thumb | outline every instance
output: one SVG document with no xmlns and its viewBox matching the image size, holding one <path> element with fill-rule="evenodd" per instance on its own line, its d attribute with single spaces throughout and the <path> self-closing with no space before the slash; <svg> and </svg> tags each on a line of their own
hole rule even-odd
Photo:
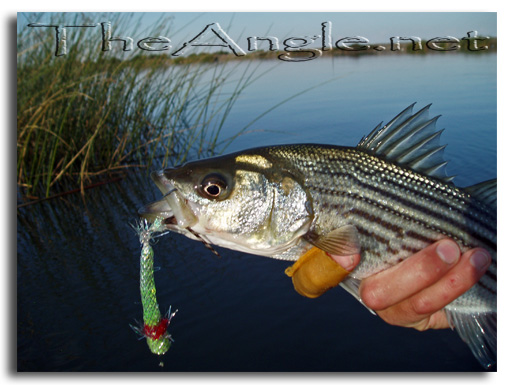
<svg viewBox="0 0 514 385">
<path fill-rule="evenodd" d="M 349 272 L 353 270 L 358 264 L 360 262 L 360 258 L 361 258 L 360 254 L 357 254 L 346 256 L 329 255 L 331 254 L 328 255 L 342 267 Z"/>
</svg>

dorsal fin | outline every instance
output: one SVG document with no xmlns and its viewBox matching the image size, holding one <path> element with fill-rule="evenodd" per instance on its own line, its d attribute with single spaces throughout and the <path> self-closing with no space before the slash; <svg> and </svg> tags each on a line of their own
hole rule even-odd
<svg viewBox="0 0 514 385">
<path fill-rule="evenodd" d="M 488 205 L 493 208 L 497 208 L 497 179 L 493 179 L 466 187 L 464 190 L 475 198 Z"/>
<path fill-rule="evenodd" d="M 430 104 L 413 114 L 414 102 L 384 126 L 379 125 L 368 135 L 362 138 L 357 147 L 374 153 L 386 159 L 408 167 L 413 170 L 444 181 L 450 183 L 454 176 L 449 177 L 446 173 L 446 162 L 443 157 L 445 145 L 439 145 L 439 139 L 443 130 L 436 131 L 436 123 L 440 115 L 429 120 L 429 112 Z"/>
</svg>

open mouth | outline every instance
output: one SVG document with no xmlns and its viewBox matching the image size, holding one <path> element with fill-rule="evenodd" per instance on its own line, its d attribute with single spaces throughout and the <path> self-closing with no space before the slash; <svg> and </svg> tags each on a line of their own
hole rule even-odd
<svg viewBox="0 0 514 385">
<path fill-rule="evenodd" d="M 163 171 L 153 171 L 150 176 L 161 192 L 164 194 L 163 199 L 145 206 L 138 211 L 140 216 L 152 222 L 158 217 L 164 218 L 164 224 L 186 228 L 192 226 L 198 222 L 198 220 L 189 206 L 187 201 L 180 193 L 171 180 L 165 177 Z"/>
<path fill-rule="evenodd" d="M 173 225 L 177 225 L 177 221 L 169 205 L 165 199 L 161 199 L 161 200 L 151 203 L 140 208 L 138 211 L 139 216 L 145 219 L 151 223 L 154 222 L 157 217 L 163 218 L 165 224 Z"/>
<path fill-rule="evenodd" d="M 164 176 L 162 171 L 153 171 L 151 174 L 151 178 L 159 189 L 164 194 L 164 198 L 158 201 L 146 205 L 138 210 L 138 214 L 150 222 L 153 222 L 158 217 L 164 218 L 164 224 L 177 225 L 177 221 L 168 201 L 165 196 L 175 189 L 171 184 Z"/>
</svg>

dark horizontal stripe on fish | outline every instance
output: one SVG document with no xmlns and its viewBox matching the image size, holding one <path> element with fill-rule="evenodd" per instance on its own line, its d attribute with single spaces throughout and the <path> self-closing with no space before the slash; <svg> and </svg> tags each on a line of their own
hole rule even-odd
<svg viewBox="0 0 514 385">
<path fill-rule="evenodd" d="M 417 239 L 430 244 L 435 242 L 437 241 L 423 235 L 417 233 L 411 230 L 405 232 L 405 235 L 412 238 Z M 496 275 L 489 270 L 487 270 L 485 274 L 491 279 L 495 281 L 496 283 Z M 411 251 L 415 252 L 420 251 L 414 249 Z M 496 261 L 491 261 L 494 262 Z"/>
<path fill-rule="evenodd" d="M 448 210 L 450 205 L 452 211 L 456 212 L 471 222 L 477 223 L 489 232 L 496 233 L 496 229 L 489 224 L 488 219 L 492 222 L 496 222 L 496 217 L 490 212 L 484 209 L 481 204 L 477 200 L 463 196 L 451 198 L 451 194 L 447 193 L 449 198 L 439 197 L 443 192 L 432 189 L 415 189 L 411 186 L 413 183 L 406 182 L 401 184 L 391 178 L 392 171 L 384 171 L 387 180 L 390 184 L 402 190 L 406 196 L 416 198 L 416 201 L 411 201 L 419 207 L 419 202 L 423 203 L 426 202 L 426 209 L 433 211 L 429 205 L 433 205 Z M 350 173 L 341 171 L 328 170 L 330 171 L 319 170 L 318 173 L 332 177 L 348 177 L 375 191 L 379 191 L 391 198 L 397 200 L 402 199 L 403 202 L 410 202 L 400 197 L 396 194 L 393 194 L 383 188 L 389 187 L 384 183 L 376 183 L 376 185 L 365 184 Z M 373 174 L 364 169 L 360 169 L 359 173 L 365 177 L 365 180 L 372 180 Z M 467 205 L 464 210 L 453 201 L 463 199 Z M 472 212 L 480 213 L 487 218 L 477 218 Z M 441 214 L 435 213 L 441 218 Z M 430 194 L 431 191 L 436 194 Z"/>
<path fill-rule="evenodd" d="M 383 244 L 386 245 L 386 250 L 393 255 L 397 255 L 399 251 L 395 249 L 391 248 L 389 240 L 388 240 L 377 234 L 358 225 L 355 225 L 355 229 L 356 228 L 358 233 L 368 237 L 370 237 L 374 239 L 378 242 Z"/>
<path fill-rule="evenodd" d="M 389 212 L 402 218 L 406 221 L 419 223 L 423 227 L 432 230 L 436 231 L 444 235 L 446 235 L 459 241 L 463 246 L 468 247 L 473 247 L 467 244 L 461 237 L 456 234 L 453 234 L 439 227 L 430 224 L 420 218 L 413 218 L 402 213 L 398 211 L 393 208 L 389 208 L 385 207 L 378 203 L 373 200 L 363 196 L 352 193 L 333 193 L 335 190 L 331 190 L 312 186 L 313 187 L 308 187 L 313 190 L 318 190 L 322 194 L 330 193 L 332 195 L 344 196 L 345 195 L 349 196 L 351 200 L 352 199 L 364 201 L 369 204 L 374 206 L 378 210 Z M 460 229 L 460 226 L 453 226 Z"/>
<path fill-rule="evenodd" d="M 381 210 L 400 217 L 400 221 L 410 220 L 410 218 L 401 213 L 395 211 L 389 208 L 383 207 L 375 202 L 360 196 L 355 196 L 354 198 L 361 200 L 372 206 L 371 210 Z M 414 221 L 420 225 L 433 231 L 437 231 L 441 234 L 453 239 L 461 244 L 463 247 L 470 248 L 475 247 L 467 244 L 459 235 L 442 230 L 444 229 L 435 229 L 426 224 L 419 221 Z M 410 230 L 404 235 L 410 238 L 419 240 L 428 245 L 437 241 L 439 239 L 433 239 L 412 230 Z M 401 247 L 402 250 L 408 251 L 413 254 L 421 249 L 419 248 L 415 248 L 405 244 L 407 240 Z M 488 270 L 487 274 L 491 279 L 496 280 L 494 273 Z M 387 229 L 387 222 L 382 220 L 381 222 L 376 222 Z M 492 265 L 496 267 L 496 261 L 493 257 Z"/>
<path fill-rule="evenodd" d="M 491 279 L 496 283 L 497 282 L 497 278 L 496 274 L 492 272 L 489 270 L 487 270 L 485 274 L 487 276 Z"/>
<path fill-rule="evenodd" d="M 314 173 L 326 175 L 332 179 L 335 175 L 353 177 L 349 172 L 342 172 L 333 170 L 341 170 L 343 164 L 346 160 L 354 166 L 360 173 L 370 177 L 377 175 L 383 176 L 385 180 L 406 192 L 410 192 L 415 198 L 424 197 L 429 200 L 429 203 L 436 204 L 447 209 L 450 207 L 452 211 L 459 213 L 469 221 L 488 230 L 493 234 L 496 234 L 496 228 L 489 224 L 486 219 L 489 218 L 491 222 L 496 223 L 496 216 L 480 202 L 462 190 L 456 191 L 450 186 L 442 192 L 439 188 L 427 188 L 416 189 L 410 186 L 413 184 L 426 184 L 422 175 L 418 175 L 421 179 L 415 182 L 413 178 L 416 174 L 411 171 L 400 166 L 398 167 L 403 171 L 403 175 L 398 175 L 396 171 L 388 169 L 380 158 L 371 159 L 371 161 L 365 159 L 368 155 L 359 151 L 353 151 L 341 150 L 328 151 L 329 157 L 326 150 L 321 156 L 317 156 L 315 160 L 321 164 L 322 168 L 320 170 L 320 164 L 312 164 L 313 158 L 305 159 L 303 166 Z M 327 189 L 319 189 L 323 194 L 322 190 L 332 196 L 337 196 L 348 195 L 343 192 Z M 496 242 L 485 239 L 484 244 L 488 244 L 492 250 L 496 251 Z M 484 276 L 496 282 L 496 275 L 492 272 L 488 270 Z M 493 294 L 497 292 L 486 285 L 482 281 L 477 284 Z M 366 170 L 373 167 L 372 162 L 384 170 L 377 170 L 375 174 Z M 406 245 L 401 245 L 401 249 L 411 252 L 419 251 L 417 249 Z M 395 214 L 423 225 L 420 221 L 401 214 L 395 211 Z M 481 214 L 486 217 L 478 219 L 467 211 L 472 210 L 477 214 Z M 460 200 L 470 206 L 463 212 L 460 206 Z M 323 161 L 336 164 L 336 167 L 323 167 Z M 485 238 L 475 232 L 471 236 L 478 240 Z M 357 155 L 364 159 L 356 162 L 351 156 Z M 446 220 L 439 213 L 435 213 L 434 217 Z M 345 208 L 342 204 L 330 204 L 339 208 Z M 377 191 L 376 186 L 370 186 L 372 191 Z M 398 197 L 393 194 L 392 200 L 397 201 Z M 432 228 L 434 227 L 425 223 L 424 227 Z M 452 226 L 462 230 L 462 225 L 454 226 Z M 420 234 L 411 232 L 410 235 L 416 236 Z M 454 239 L 458 240 L 461 238 L 450 235 Z M 496 261 L 494 258 L 492 264 L 496 267 Z M 352 198 L 356 198 L 359 196 L 352 194 Z M 381 243 L 385 243 L 385 239 L 381 238 Z M 460 240 L 462 245 L 466 245 L 464 241 Z M 396 175 L 400 183 L 395 180 Z M 426 242 L 430 238 L 424 237 Z M 393 211 L 395 210 L 385 209 L 387 211 Z M 361 233 L 366 232 L 362 228 Z M 435 194 L 430 194 L 431 190 Z M 469 225 L 464 227 L 469 229 Z"/>
<path fill-rule="evenodd" d="M 409 245 L 402 244 L 401 247 L 401 249 L 409 252 L 413 254 L 419 251 L 420 251 L 420 249 L 408 246 Z"/>
<path fill-rule="evenodd" d="M 457 199 L 463 200 L 468 206 L 471 206 L 477 213 L 486 217 L 486 220 L 496 221 L 496 215 L 493 215 L 492 210 L 462 189 L 456 188 L 434 178 L 431 178 L 415 172 L 402 166 L 392 163 L 394 166 L 403 171 L 403 175 L 409 180 L 409 183 L 403 185 L 408 190 L 412 192 L 419 192 L 426 197 L 439 201 L 443 205 L 454 204 L 451 197 L 454 196 L 454 192 L 459 195 Z M 418 178 L 421 178 L 420 182 L 423 183 L 426 187 L 433 186 L 434 188 L 427 188 L 427 191 L 413 189 L 414 176 L 418 176 Z M 392 175 L 398 175 L 400 173 L 396 171 L 388 170 L 385 172 L 385 175 L 391 182 L 396 183 L 394 179 L 391 179 Z M 443 195 L 446 194 L 451 199 L 446 199 L 443 196 L 430 195 L 429 191 L 437 192 Z M 444 186 L 444 188 L 436 187 L 436 186 Z M 452 206 L 458 209 L 458 206 Z M 434 183 L 436 186 L 431 185 Z M 366 155 L 363 156 L 366 157 Z"/>
<path fill-rule="evenodd" d="M 387 190 L 384 190 L 381 185 L 370 185 L 350 174 L 346 173 L 333 173 L 334 176 L 345 176 L 352 180 L 353 183 L 362 189 L 363 188 L 373 192 L 382 194 L 385 198 L 403 205 L 421 213 L 426 217 L 432 217 L 444 222 L 451 226 L 461 229 L 465 226 L 470 231 L 467 231 L 471 236 L 496 252 L 496 244 L 476 232 L 471 230 L 470 226 L 459 222 L 452 218 L 434 211 L 430 206 L 423 206 L 413 201 L 407 200 Z M 309 189 L 315 189 L 327 192 L 331 195 L 350 196 L 356 199 L 363 198 L 361 195 L 317 187 L 315 186 L 308 186 Z M 419 218 L 411 218 L 404 215 L 405 214 L 397 213 L 411 221 L 413 220 L 424 223 L 426 228 L 433 229 L 443 234 L 447 234 L 453 237 L 457 234 L 449 234 L 440 227 L 431 225 Z M 487 229 L 491 227 L 476 219 L 467 218 L 474 223 Z M 468 245 L 461 238 L 461 242 L 466 246 L 470 247 L 473 245 Z M 458 214 L 466 216 L 461 210 Z M 495 235 L 496 231 L 488 230 Z M 455 237 L 457 240 L 461 237 Z"/>
<path fill-rule="evenodd" d="M 376 176 L 377 173 L 381 173 L 387 180 L 397 186 L 406 190 L 411 193 L 439 203 L 444 206 L 452 205 L 452 209 L 459 210 L 460 208 L 454 204 L 452 200 L 437 196 L 429 193 L 429 191 L 435 191 L 440 194 L 444 194 L 444 192 L 428 188 L 429 185 L 426 181 L 430 181 L 436 184 L 444 185 L 445 182 L 435 181 L 427 177 L 395 164 L 381 159 L 360 151 L 347 151 L 343 154 L 351 157 L 347 156 L 343 158 L 359 169 L 362 174 L 371 177 Z M 462 200 L 468 205 L 491 221 L 496 221 L 496 216 L 481 203 L 468 194 L 461 190 L 461 195 L 457 198 Z M 428 189 L 414 189 L 413 175 L 417 175 L 421 178 L 420 183 L 424 184 Z M 336 163 L 340 166 L 342 159 L 327 158 L 326 161 L 330 163 Z M 403 176 L 398 172 L 387 168 L 388 163 L 403 171 Z M 368 171 L 373 164 L 383 168 L 383 170 L 376 170 L 375 173 Z M 407 179 L 405 183 L 399 184 L 394 177 Z M 450 197 L 452 189 L 449 185 L 447 193 Z M 477 220 L 470 216 L 469 220 Z M 465 217 L 470 214 L 464 213 Z M 348 175 L 348 173 L 343 173 L 343 175 Z M 329 174 L 333 173 L 332 169 Z"/>
<path fill-rule="evenodd" d="M 351 193 L 339 193 L 331 195 L 337 195 L 341 196 L 347 195 L 352 199 L 362 201 L 374 207 L 372 209 L 388 212 L 401 218 L 401 220 L 419 223 L 423 227 L 453 237 L 453 236 L 457 239 L 464 245 L 468 247 L 463 239 L 462 239 L 456 235 L 450 235 L 443 229 L 437 228 L 419 219 L 415 219 L 402 213 L 398 211 L 393 208 L 386 207 L 371 199 L 364 196 Z M 318 190 L 322 194 L 330 193 L 335 191 L 317 187 L 308 187 L 313 190 Z M 346 214 L 350 214 L 355 212 L 355 208 L 351 208 Z M 343 205 L 333 204 L 329 205 L 333 207 L 338 207 Z M 323 207 L 328 207 L 326 203 L 323 203 Z"/>
<path fill-rule="evenodd" d="M 359 226 L 356 226 L 358 233 L 376 239 L 380 243 L 387 245 L 387 251 L 393 255 L 397 255 L 398 251 L 390 247 L 389 241 L 378 235 Z M 429 238 L 425 236 L 416 233 L 412 231 L 407 231 L 404 235 L 420 240 L 429 244 L 436 242 L 437 240 Z M 488 286 L 484 283 L 480 281 L 476 282 L 479 286 L 493 294 L 497 294 L 497 291 Z M 421 249 L 410 247 L 402 244 L 401 249 L 411 252 L 413 254 L 419 252 Z M 491 279 L 496 282 L 496 277 L 493 273 L 488 270 L 485 275 Z M 400 260 L 396 262 L 402 262 Z"/>
<path fill-rule="evenodd" d="M 409 230 L 410 231 L 406 231 L 406 235 L 413 238 L 418 239 L 424 242 L 431 243 L 436 242 L 430 238 L 424 236 Z M 485 275 L 496 282 L 497 279 L 495 274 L 489 270 L 487 270 L 485 274 Z M 496 261 L 492 260 L 492 263 L 496 264 Z"/>
<path fill-rule="evenodd" d="M 385 229 L 393 231 L 401 238 L 405 236 L 422 241 L 428 245 L 437 241 L 437 239 L 433 239 L 417 233 L 412 230 L 405 232 L 402 227 L 394 224 L 378 217 L 364 210 L 355 208 L 351 208 L 347 214 L 353 214 L 379 225 Z M 357 196 L 356 198 L 360 199 L 373 206 L 385 211 L 390 212 L 394 215 L 402 216 L 404 218 L 408 220 L 409 218 L 397 212 L 388 209 L 364 197 Z M 419 251 L 422 249 L 406 246 L 408 245 L 402 245 L 402 250 L 408 251 L 414 253 Z M 335 207 L 343 206 L 336 204 L 329 204 L 325 202 L 322 207 L 328 208 L 328 206 Z M 384 242 L 380 242 L 385 244 L 385 239 L 381 237 Z M 373 233 L 373 236 L 379 236 Z M 460 240 L 462 244 L 464 242 Z M 362 233 L 364 233 L 363 229 Z"/>
<path fill-rule="evenodd" d="M 491 288 L 484 284 L 483 282 L 479 281 L 478 280 L 477 285 L 478 285 L 484 289 L 488 291 L 493 294 L 497 294 L 497 290 Z"/>
<path fill-rule="evenodd" d="M 399 237 L 403 237 L 404 233 L 404 229 L 400 226 L 384 220 L 373 214 L 357 208 L 350 208 L 350 212 L 363 218 L 379 225 L 383 227 L 388 230 L 395 232 Z"/>
<path fill-rule="evenodd" d="M 406 236 L 419 240 L 428 244 L 431 244 L 437 242 L 437 241 L 438 240 L 427 237 L 426 236 L 415 232 L 411 230 L 409 230 L 405 232 Z"/>
<path fill-rule="evenodd" d="M 356 226 L 358 233 L 372 238 L 383 244 L 387 246 L 387 251 L 394 255 L 398 254 L 398 250 L 391 248 L 388 240 L 360 226 Z M 435 243 L 437 240 L 425 236 L 417 233 L 411 230 L 405 232 L 405 235 L 412 238 L 417 239 L 428 244 Z M 477 284 L 483 288 L 493 294 L 497 294 L 496 290 L 489 287 L 484 283 L 478 280 Z M 422 249 L 402 245 L 401 248 L 403 250 L 408 251 L 413 254 L 418 252 Z M 487 270 L 485 275 L 496 283 L 496 277 L 491 271 Z"/>
</svg>

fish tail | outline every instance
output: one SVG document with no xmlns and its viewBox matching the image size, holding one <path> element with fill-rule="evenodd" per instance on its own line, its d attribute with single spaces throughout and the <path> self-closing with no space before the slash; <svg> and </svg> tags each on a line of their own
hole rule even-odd
<svg viewBox="0 0 514 385">
<path fill-rule="evenodd" d="M 446 315 L 452 328 L 455 328 L 462 340 L 466 342 L 474 355 L 485 368 L 489 368 L 497 363 L 497 312 L 488 312 L 466 313 L 451 309 L 445 308 Z"/>
</svg>

